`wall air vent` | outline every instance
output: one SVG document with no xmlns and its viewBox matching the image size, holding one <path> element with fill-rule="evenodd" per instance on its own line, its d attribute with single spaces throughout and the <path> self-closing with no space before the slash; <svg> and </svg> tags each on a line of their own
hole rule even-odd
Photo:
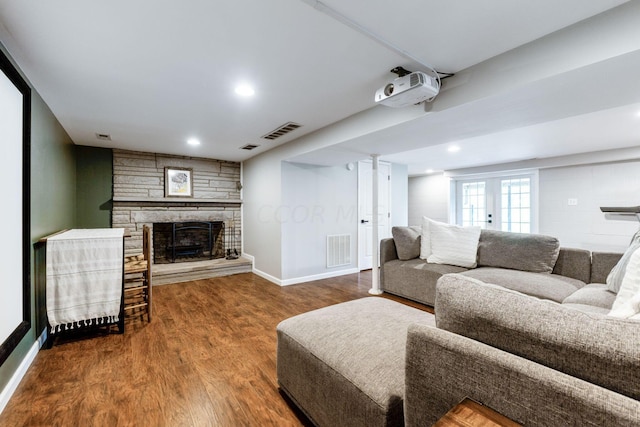
<svg viewBox="0 0 640 427">
<path fill-rule="evenodd" d="M 110 134 L 102 133 L 96 133 L 96 138 L 99 140 L 107 141 L 111 141 L 111 136 Z"/>
<path fill-rule="evenodd" d="M 261 138 L 270 140 L 274 140 L 291 132 L 301 127 L 302 125 L 292 122 L 288 122 L 269 133 L 262 136 Z"/>
<path fill-rule="evenodd" d="M 351 237 L 348 233 L 343 235 L 327 235 L 327 268 L 330 268 L 351 264 Z"/>
<path fill-rule="evenodd" d="M 259 145 L 249 144 L 239 148 L 241 148 L 242 150 L 246 150 L 249 151 L 259 147 Z"/>
</svg>

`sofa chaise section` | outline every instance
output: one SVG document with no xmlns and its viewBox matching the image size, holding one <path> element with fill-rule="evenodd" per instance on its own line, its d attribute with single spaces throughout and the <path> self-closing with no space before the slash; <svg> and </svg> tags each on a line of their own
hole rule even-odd
<svg viewBox="0 0 640 427">
<path fill-rule="evenodd" d="M 576 310 L 572 303 L 564 304 L 542 300 L 459 274 L 449 274 L 438 281 L 435 307 L 437 331 L 423 330 L 419 327 L 410 328 L 407 346 L 407 363 L 405 401 L 405 418 L 408 425 L 428 425 L 466 396 L 490 407 L 506 416 L 526 425 L 638 425 L 640 418 L 640 321 L 619 319 L 586 310 Z M 593 286 L 590 291 L 601 292 L 599 286 Z"/>
<path fill-rule="evenodd" d="M 640 418 L 640 402 L 623 395 L 480 342 L 445 330 L 414 325 L 408 331 L 405 394 L 405 425 L 409 427 L 431 426 L 454 406 L 465 398 L 469 398 L 487 406 L 513 420 L 528 426 L 565 426 L 588 427 L 615 426 L 626 427 L 637 426 Z"/>
</svg>

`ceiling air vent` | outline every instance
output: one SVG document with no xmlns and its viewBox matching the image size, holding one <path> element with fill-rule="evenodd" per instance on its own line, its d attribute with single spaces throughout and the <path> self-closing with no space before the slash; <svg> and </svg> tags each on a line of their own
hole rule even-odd
<svg viewBox="0 0 640 427">
<path fill-rule="evenodd" d="M 107 141 L 111 141 L 111 136 L 110 134 L 102 133 L 96 133 L 96 138 L 99 140 Z"/>
<path fill-rule="evenodd" d="M 244 145 L 246 146 L 241 147 L 241 149 L 249 151 L 254 149 L 260 146 L 258 145 L 250 144 Z"/>
<path fill-rule="evenodd" d="M 270 140 L 274 140 L 291 132 L 301 127 L 302 125 L 293 122 L 289 122 L 267 134 L 262 136 L 261 138 Z"/>
</svg>

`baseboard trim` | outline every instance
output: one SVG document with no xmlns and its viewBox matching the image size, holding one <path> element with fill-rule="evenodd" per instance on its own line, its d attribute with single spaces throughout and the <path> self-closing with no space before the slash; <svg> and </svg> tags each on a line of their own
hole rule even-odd
<svg viewBox="0 0 640 427">
<path fill-rule="evenodd" d="M 33 344 L 31 348 L 5 387 L 0 393 L 0 414 L 1 414 L 9 402 L 15 391 L 26 373 L 33 362 L 41 347 L 46 340 L 46 328 Z"/>
<path fill-rule="evenodd" d="M 279 279 L 254 267 L 253 269 L 253 273 L 271 282 L 280 286 L 288 286 L 298 284 L 335 277 L 352 274 L 361 272 L 358 268 L 354 268 L 346 270 L 339 270 L 341 271 L 323 273 L 315 275 L 306 276 L 288 279 Z"/>
<path fill-rule="evenodd" d="M 283 281 L 279 279 L 254 267 L 252 271 L 253 271 L 253 273 L 271 282 L 280 286 L 283 286 L 282 282 Z"/>
<path fill-rule="evenodd" d="M 351 269 L 329 272 L 313 275 L 300 277 L 289 279 L 281 280 L 281 286 L 286 286 L 314 281 L 319 280 L 342 276 L 352 274 L 358 273 L 361 271 L 357 268 L 351 268 Z"/>
<path fill-rule="evenodd" d="M 242 252 L 242 256 L 246 258 L 252 262 L 252 272 L 257 275 L 267 280 L 280 286 L 282 286 L 281 280 L 265 272 L 260 270 L 255 267 L 255 257 L 245 252 Z"/>
</svg>

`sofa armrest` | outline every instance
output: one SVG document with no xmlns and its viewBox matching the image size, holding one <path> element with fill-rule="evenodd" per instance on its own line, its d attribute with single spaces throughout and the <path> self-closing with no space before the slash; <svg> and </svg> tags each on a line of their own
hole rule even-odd
<svg viewBox="0 0 640 427">
<path fill-rule="evenodd" d="M 397 251 L 395 243 L 393 238 L 385 238 L 380 241 L 380 285 L 383 290 L 384 288 L 384 275 L 384 264 L 389 261 L 393 260 L 398 259 Z"/>
<path fill-rule="evenodd" d="M 591 275 L 591 283 L 606 283 L 607 276 L 623 255 L 622 253 L 598 252 L 592 252 Z"/>
<path fill-rule="evenodd" d="M 380 241 L 380 264 L 382 265 L 386 262 L 393 260 L 398 259 L 398 257 L 395 243 L 393 238 L 385 238 Z"/>
<path fill-rule="evenodd" d="M 567 277 L 577 279 L 585 283 L 591 283 L 591 255 L 590 251 L 582 249 L 568 248 L 561 247 L 559 253 L 556 263 L 553 270 L 553 274 L 558 274 Z"/>
<path fill-rule="evenodd" d="M 462 336 L 428 326 L 415 324 L 409 327 L 407 343 L 405 381 L 405 399 L 404 406 L 406 426 L 431 426 L 449 410 L 466 397 L 485 405 L 513 420 L 526 425 L 536 426 L 565 425 L 597 426 L 602 425 L 634 426 L 640 416 L 640 402 L 614 392 Z"/>
</svg>

